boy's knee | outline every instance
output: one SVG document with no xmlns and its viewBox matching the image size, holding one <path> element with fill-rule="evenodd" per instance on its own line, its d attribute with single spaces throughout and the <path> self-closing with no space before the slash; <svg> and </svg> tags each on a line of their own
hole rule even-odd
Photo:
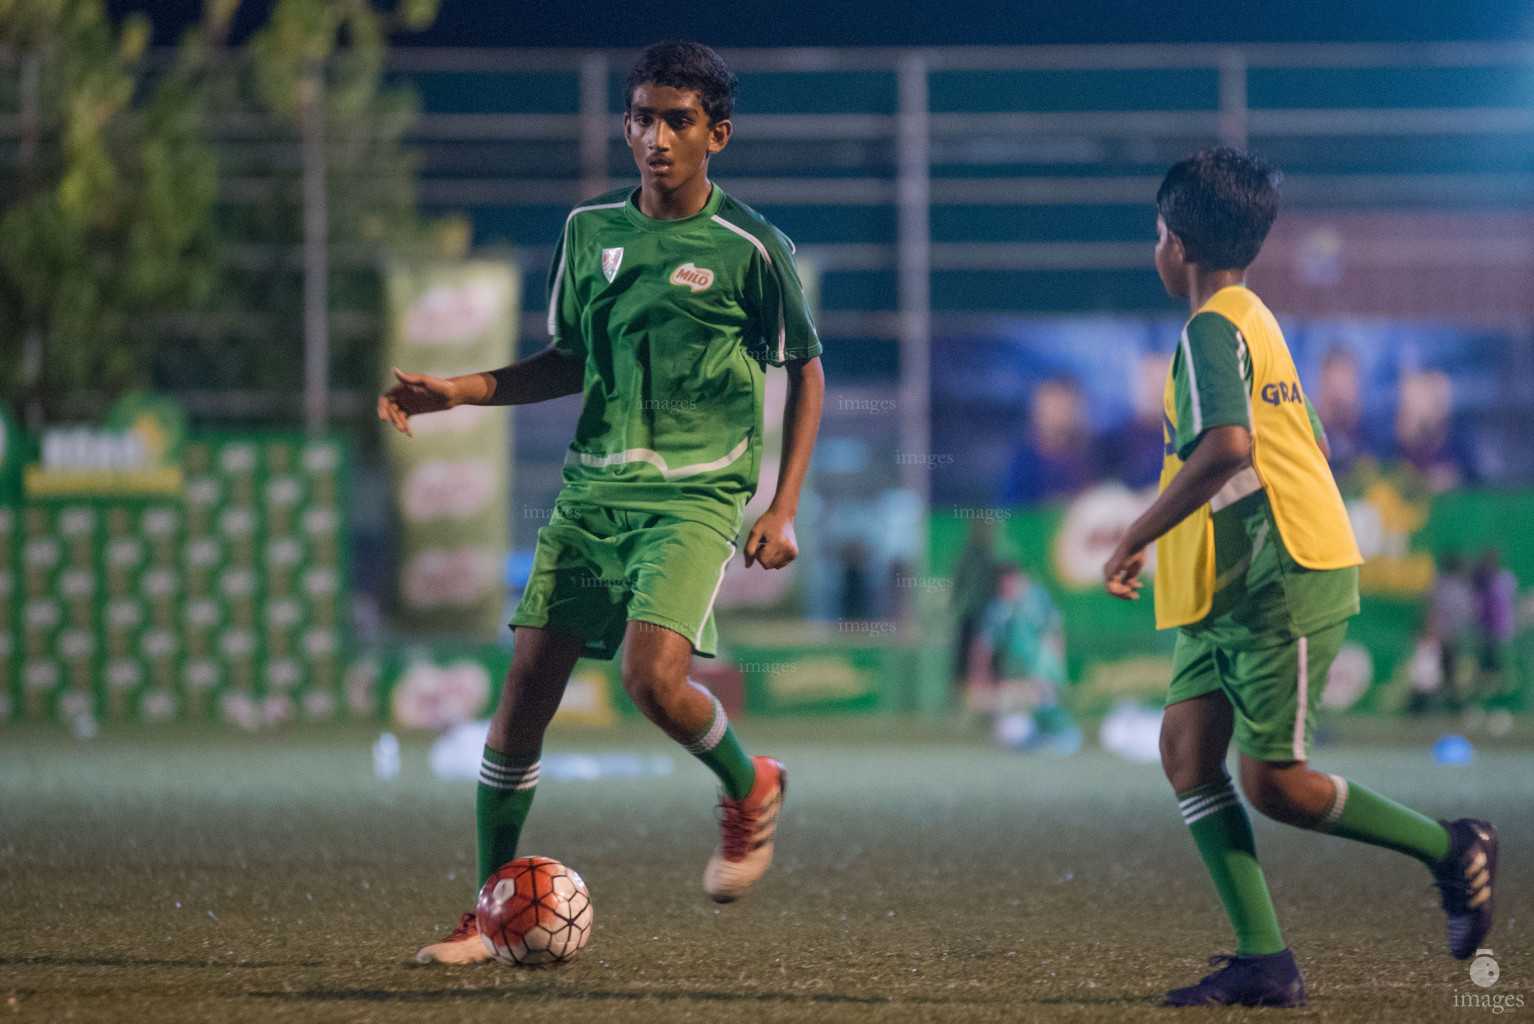
<svg viewBox="0 0 1534 1024">
<path fill-rule="evenodd" d="M 1291 808 L 1291 799 L 1282 779 L 1270 771 L 1259 770 L 1242 773 L 1242 787 L 1248 799 L 1254 808 L 1265 816 L 1278 820 L 1285 820 L 1287 813 Z"/>
<path fill-rule="evenodd" d="M 1227 777 L 1223 763 L 1206 764 L 1199 745 L 1186 737 L 1178 737 L 1163 729 L 1159 742 L 1162 767 L 1165 775 L 1175 793 L 1186 793 Z"/>
<path fill-rule="evenodd" d="M 642 710 L 657 706 L 664 706 L 674 682 L 657 660 L 638 657 L 625 660 L 621 668 L 621 681 L 626 693 Z"/>
<path fill-rule="evenodd" d="M 656 677 L 654 666 L 625 659 L 620 672 L 621 682 L 628 696 L 642 707 L 647 701 L 651 700 L 655 689 Z"/>
<path fill-rule="evenodd" d="M 1253 807 L 1265 816 L 1282 823 L 1312 828 L 1325 811 L 1324 800 L 1314 783 L 1314 773 L 1300 767 L 1253 761 L 1243 764 L 1242 787 Z"/>
</svg>

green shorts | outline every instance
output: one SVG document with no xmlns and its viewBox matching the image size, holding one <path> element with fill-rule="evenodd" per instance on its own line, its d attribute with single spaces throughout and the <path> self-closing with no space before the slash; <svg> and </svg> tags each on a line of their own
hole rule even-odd
<svg viewBox="0 0 1534 1024">
<path fill-rule="evenodd" d="M 1331 663 L 1342 646 L 1347 624 L 1345 620 L 1304 637 L 1275 646 L 1251 650 L 1235 650 L 1217 647 L 1188 633 L 1179 632 L 1174 653 L 1174 672 L 1166 701 L 1168 705 L 1220 690 L 1228 697 L 1234 712 L 1234 737 L 1240 752 L 1259 761 L 1304 761 L 1313 735 L 1313 720 Z"/>
<path fill-rule="evenodd" d="M 627 622 L 637 620 L 657 624 L 687 637 L 697 654 L 714 657 L 717 643 L 713 608 L 726 568 L 735 551 L 735 544 L 712 527 L 670 515 L 579 505 L 558 505 L 548 526 L 540 528 L 530 578 L 510 626 L 544 627 L 584 638 L 586 658 L 611 659 L 619 650 Z"/>
</svg>

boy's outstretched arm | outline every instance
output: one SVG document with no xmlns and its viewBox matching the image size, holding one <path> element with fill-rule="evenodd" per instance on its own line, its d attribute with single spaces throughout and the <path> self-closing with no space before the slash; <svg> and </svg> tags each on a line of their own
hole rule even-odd
<svg viewBox="0 0 1534 1024">
<path fill-rule="evenodd" d="M 503 368 L 448 378 L 392 370 L 398 383 L 378 400 L 378 417 L 411 436 L 408 418 L 416 414 L 446 410 L 464 404 L 489 405 L 512 405 L 529 404 L 581 392 L 584 378 L 584 363 L 552 348 Z"/>
<path fill-rule="evenodd" d="M 822 411 L 825 381 L 820 357 L 790 362 L 786 366 L 788 378 L 780 468 L 775 494 L 768 508 L 750 529 L 744 548 L 745 564 L 749 567 L 755 559 L 765 569 L 780 568 L 795 560 L 798 550 L 793 525 L 802 486 L 810 461 Z"/>
<path fill-rule="evenodd" d="M 1137 600 L 1141 583 L 1138 577 L 1145 560 L 1145 548 L 1211 499 L 1231 477 L 1249 462 L 1251 451 L 1251 436 L 1246 427 L 1234 425 L 1222 425 L 1208 429 L 1200 438 L 1181 468 L 1151 506 L 1131 525 L 1103 568 L 1106 589 L 1111 594 L 1125 600 Z"/>
</svg>

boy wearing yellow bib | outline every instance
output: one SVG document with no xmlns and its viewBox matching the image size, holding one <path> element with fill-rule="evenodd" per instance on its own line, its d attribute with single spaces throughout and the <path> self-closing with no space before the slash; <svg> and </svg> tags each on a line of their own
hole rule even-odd
<svg viewBox="0 0 1534 1024">
<path fill-rule="evenodd" d="M 1304 1005 L 1304 984 L 1280 931 L 1255 848 L 1249 819 L 1224 767 L 1232 738 L 1238 746 L 1242 787 L 1255 808 L 1277 821 L 1397 850 L 1426 864 L 1441 892 L 1452 956 L 1466 960 L 1483 941 L 1491 925 L 1498 836 L 1488 823 L 1467 819 L 1440 823 L 1306 763 L 1313 718 L 1330 663 L 1342 645 L 1347 619 L 1358 611 L 1357 567 L 1362 561 L 1329 466 L 1325 433 L 1303 390 L 1277 321 L 1243 280 L 1276 215 L 1278 198 L 1271 170 L 1238 151 L 1221 147 L 1204 150 L 1172 167 L 1157 193 L 1156 268 L 1169 295 L 1188 299 L 1192 313 L 1172 361 L 1164 393 L 1164 460 L 1159 497 L 1131 527 L 1104 567 L 1106 589 L 1120 599 L 1137 600 L 1147 545 L 1157 543 L 1155 606 L 1158 628 L 1179 628 L 1160 744 L 1164 771 L 1236 933 L 1237 952 L 1212 959 L 1221 967 L 1198 983 L 1166 994 L 1166 1005 Z"/>
</svg>

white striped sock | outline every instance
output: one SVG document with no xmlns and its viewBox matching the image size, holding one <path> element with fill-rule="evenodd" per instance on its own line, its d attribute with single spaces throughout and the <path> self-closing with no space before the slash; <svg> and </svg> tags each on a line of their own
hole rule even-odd
<svg viewBox="0 0 1534 1024">
<path fill-rule="evenodd" d="M 541 759 L 535 760 L 526 765 L 500 765 L 483 756 L 480 769 L 479 782 L 492 788 L 506 790 L 527 790 L 536 787 L 539 779 Z"/>
<path fill-rule="evenodd" d="M 718 698 L 711 696 L 714 713 L 709 725 L 702 733 L 691 742 L 684 744 L 684 748 L 695 756 L 704 754 L 715 748 L 723 738 L 729 726 L 728 718 Z"/>
<path fill-rule="evenodd" d="M 1224 791 L 1199 795 L 1179 802 L 1179 809 L 1185 815 L 1201 809 L 1211 803 L 1221 799 Z"/>
<path fill-rule="evenodd" d="M 1336 774 L 1328 777 L 1333 781 L 1335 793 L 1333 803 L 1323 818 L 1315 827 L 1322 831 L 1330 831 L 1342 814 L 1348 797 L 1348 784 L 1346 780 Z"/>
<path fill-rule="evenodd" d="M 1222 788 L 1206 792 L 1199 793 L 1179 801 L 1179 809 L 1185 815 L 1204 809 L 1212 803 L 1223 800 L 1234 791 L 1227 785 Z"/>
<path fill-rule="evenodd" d="M 1223 782 L 1202 791 L 1179 801 L 1179 806 L 1186 825 L 1190 825 L 1204 818 L 1234 806 L 1239 806 L 1239 800 L 1229 779 L 1227 777 Z"/>
</svg>

